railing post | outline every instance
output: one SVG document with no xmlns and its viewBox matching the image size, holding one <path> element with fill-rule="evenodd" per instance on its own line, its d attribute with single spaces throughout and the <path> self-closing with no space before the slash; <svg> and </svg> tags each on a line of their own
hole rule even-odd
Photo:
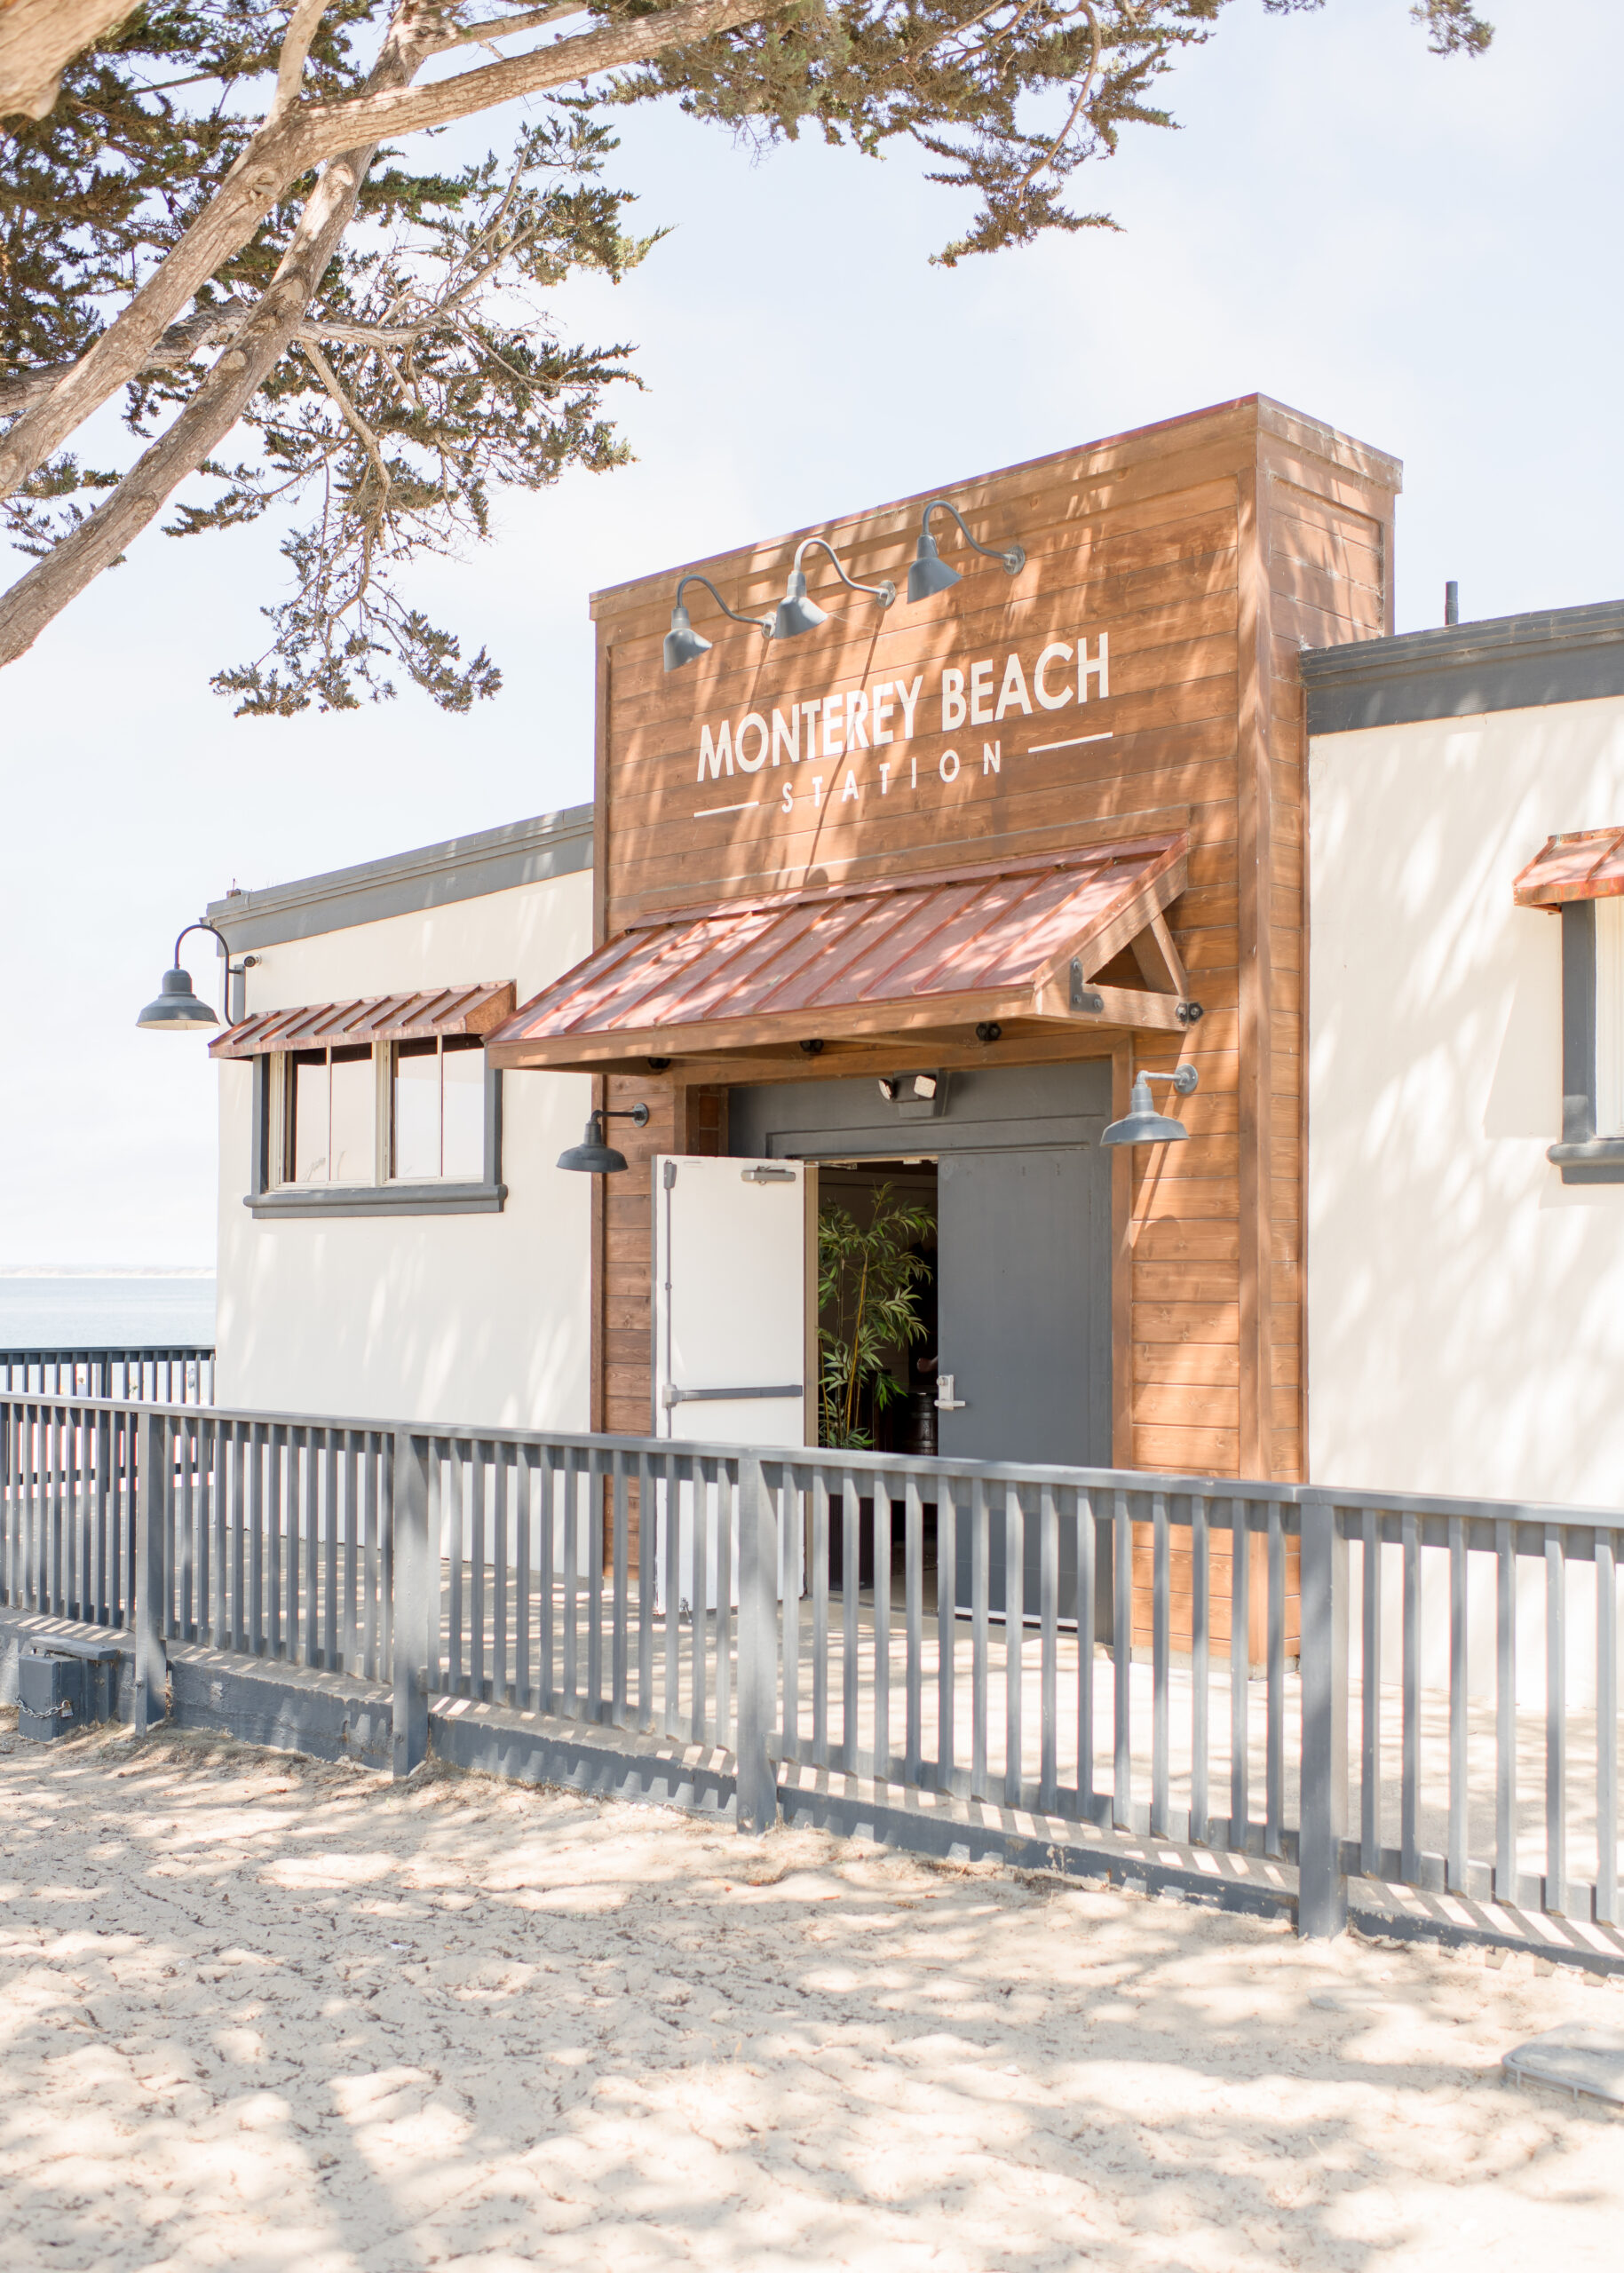
<svg viewBox="0 0 1624 2273">
<path fill-rule="evenodd" d="M 1334 1504 L 1329 1499 L 1305 1493 L 1301 1506 L 1300 1615 L 1301 1737 L 1298 1931 L 1303 1937 L 1328 1938 L 1342 1933 L 1347 1924 L 1347 1887 L 1341 1850 L 1346 1819 L 1348 1790 L 1347 1546 L 1336 1534 Z"/>
<path fill-rule="evenodd" d="M 140 1414 L 135 1431 L 138 1451 L 135 1565 L 132 1574 L 135 1645 L 134 1727 L 140 1733 L 167 1716 L 167 1656 L 164 1632 L 165 1530 L 172 1504 L 170 1422 L 163 1414 Z"/>
<path fill-rule="evenodd" d="M 740 1542 L 738 1633 L 739 1662 L 736 1702 L 736 1827 L 741 1832 L 764 1833 L 778 1819 L 777 1778 L 768 1749 L 776 1698 L 779 1558 L 775 1512 L 759 1457 L 742 1452 L 739 1459 L 739 1525 Z"/>
<path fill-rule="evenodd" d="M 392 1517 L 394 1596 L 392 1627 L 393 1683 L 392 1772 L 397 1779 L 410 1775 L 427 1757 L 430 1643 L 439 1617 L 440 1579 L 438 1541 L 431 1543 L 429 1533 L 429 1439 L 404 1430 L 395 1433 L 392 1468 Z"/>
</svg>

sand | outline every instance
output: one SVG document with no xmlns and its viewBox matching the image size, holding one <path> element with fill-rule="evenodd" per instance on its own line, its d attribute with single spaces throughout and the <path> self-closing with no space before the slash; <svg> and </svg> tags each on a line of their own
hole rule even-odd
<svg viewBox="0 0 1624 2273">
<path fill-rule="evenodd" d="M 940 1868 L 807 1833 L 753 1841 L 687 1818 L 426 1772 L 408 1786 L 207 1739 L 97 1731 L 47 1750 L 18 1738 L 14 1715 L 0 1716 L 0 2252 L 8 2269 L 240 2269 L 254 2273 L 410 2273 L 410 2269 L 860 2268 L 1005 2273 L 1051 2267 L 1217 2269 L 1618 2268 L 1624 2257 L 1624 2118 L 1501 2078 L 1502 2050 L 1565 2020 L 1624 2026 L 1624 1991 L 1517 1955 L 1503 1962 L 1355 1939 L 1304 1946 L 1278 1924 L 994 1871 Z"/>
</svg>

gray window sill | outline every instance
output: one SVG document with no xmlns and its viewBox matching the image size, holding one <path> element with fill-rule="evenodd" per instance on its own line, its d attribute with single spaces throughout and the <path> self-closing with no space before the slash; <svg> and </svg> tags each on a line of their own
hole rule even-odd
<svg viewBox="0 0 1624 2273">
<path fill-rule="evenodd" d="M 502 1212 L 507 1194 L 506 1184 L 463 1183 L 432 1183 L 363 1186 L 296 1187 L 246 1195 L 243 1203 L 257 1219 L 354 1216 L 489 1214 Z"/>
<path fill-rule="evenodd" d="M 1624 1184 L 1624 1136 L 1590 1138 L 1575 1142 L 1559 1142 L 1548 1148 L 1547 1158 L 1560 1168 L 1564 1184 L 1617 1183 Z"/>
</svg>

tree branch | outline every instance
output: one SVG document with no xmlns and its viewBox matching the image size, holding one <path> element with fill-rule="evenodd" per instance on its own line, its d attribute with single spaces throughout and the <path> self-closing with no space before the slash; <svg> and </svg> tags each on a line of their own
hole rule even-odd
<svg viewBox="0 0 1624 2273">
<path fill-rule="evenodd" d="M 253 312 L 253 304 L 235 296 L 202 309 L 164 331 L 142 368 L 144 372 L 184 368 L 200 349 L 228 341 L 243 321 Z M 17 416 L 49 396 L 61 381 L 78 368 L 83 357 L 0 377 L 0 416 Z"/>
<path fill-rule="evenodd" d="M 365 448 L 381 488 L 377 511 L 380 515 L 393 484 L 374 432 L 349 400 L 324 354 L 313 340 L 299 337 L 297 343 L 300 351 L 314 369 L 332 400 Z"/>
<path fill-rule="evenodd" d="M 515 15 L 510 21 L 491 19 L 442 38 L 431 51 L 435 54 L 448 52 L 462 45 L 487 44 L 493 40 L 545 27 L 550 23 L 586 13 L 586 0 L 563 0 L 563 4 L 537 8 Z"/>
<path fill-rule="evenodd" d="M 276 87 L 265 123 L 268 126 L 276 123 L 297 98 L 309 51 L 329 0 L 297 0 L 280 53 Z"/>
<path fill-rule="evenodd" d="M 337 155 L 328 163 L 306 202 L 275 275 L 248 320 L 176 420 L 142 455 L 103 505 L 63 539 L 0 599 L 0 667 L 25 653 L 44 628 L 143 532 L 177 487 L 209 456 L 234 424 L 288 346 L 355 213 L 360 189 L 377 147 L 371 143 Z M 435 0 L 404 0 L 393 18 L 370 80 L 373 86 L 408 82 L 423 59 L 423 45 L 433 36 Z M 12 433 L 48 414 L 73 382 L 69 379 L 40 410 L 27 414 Z M 94 349 L 81 361 L 80 370 L 96 358 Z"/>
<path fill-rule="evenodd" d="M 276 123 L 260 130 L 206 208 L 98 342 L 58 384 L 49 397 L 24 413 L 0 442 L 0 498 L 14 492 L 86 418 L 147 367 L 158 339 L 220 265 L 251 239 L 267 213 L 291 184 L 324 160 L 396 134 L 444 123 L 519 97 L 652 58 L 669 48 L 700 41 L 763 13 L 763 0 L 686 0 L 686 4 L 551 44 L 530 53 L 459 75 L 414 93 L 408 85 L 391 89 L 375 69 L 368 93 L 343 103 L 292 109 Z M 412 47 L 420 63 L 431 42 L 429 0 L 400 0 L 385 42 L 386 54 L 403 24 L 420 21 L 424 37 Z M 418 111 L 378 110 L 403 97 L 420 103 Z"/>
</svg>

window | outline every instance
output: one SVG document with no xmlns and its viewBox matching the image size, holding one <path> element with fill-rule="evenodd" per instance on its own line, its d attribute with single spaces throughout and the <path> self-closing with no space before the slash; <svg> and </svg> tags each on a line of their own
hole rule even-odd
<svg viewBox="0 0 1624 2273">
<path fill-rule="evenodd" d="M 1561 902 L 1563 990 L 1563 1134 L 1547 1152 L 1566 1184 L 1624 1183 L 1624 898 L 1611 895 Z"/>
<path fill-rule="evenodd" d="M 289 1181 L 299 1186 L 373 1184 L 376 1171 L 376 1081 L 372 1048 L 364 1045 L 296 1053 L 291 1058 L 289 1096 L 291 1124 L 284 1156 L 291 1167 Z"/>
<path fill-rule="evenodd" d="M 462 1034 L 257 1055 L 255 1185 L 246 1202 L 257 1215 L 499 1212 L 507 1194 L 500 1180 L 501 1075 L 487 1069 L 479 1037 Z"/>
<path fill-rule="evenodd" d="M 1595 954 L 1595 1134 L 1610 1137 L 1624 1135 L 1624 899 L 1611 897 L 1594 902 Z"/>
<path fill-rule="evenodd" d="M 477 1180 L 483 1173 L 485 1141 L 484 1064 L 480 1042 L 469 1036 L 403 1041 L 393 1046 L 390 1176 L 396 1181 Z"/>
</svg>

